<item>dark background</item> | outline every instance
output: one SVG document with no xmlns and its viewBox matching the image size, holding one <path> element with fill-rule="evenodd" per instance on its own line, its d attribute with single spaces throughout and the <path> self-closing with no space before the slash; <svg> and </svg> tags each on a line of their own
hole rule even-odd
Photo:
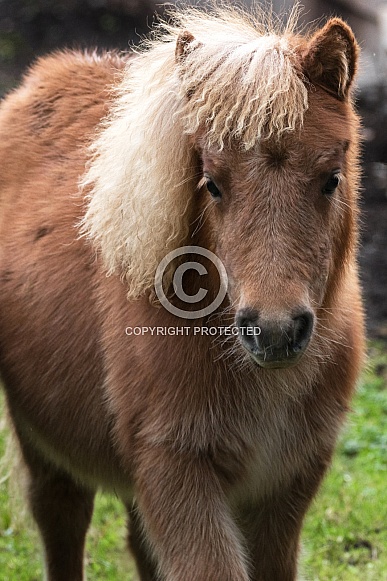
<svg viewBox="0 0 387 581">
<path fill-rule="evenodd" d="M 380 0 L 356 1 L 351 2 L 339 1 L 304 2 L 306 9 L 303 18 L 304 22 L 320 16 L 323 22 L 330 15 L 344 16 L 353 27 L 362 44 L 363 52 L 371 63 L 365 66 L 359 84 L 357 96 L 358 107 L 363 119 L 363 158 L 362 233 L 360 263 L 366 306 L 368 331 L 370 336 L 387 340 L 387 302 L 386 298 L 387 280 L 387 84 L 380 53 L 376 59 L 379 14 L 387 5 Z M 23 70 L 38 56 L 60 47 L 93 48 L 111 48 L 128 49 L 130 43 L 138 43 L 141 36 L 147 33 L 155 17 L 155 12 L 162 13 L 163 7 L 152 0 L 68 0 L 64 1 L 34 0 L 0 0 L 0 95 L 4 94 L 19 82 Z"/>
</svg>

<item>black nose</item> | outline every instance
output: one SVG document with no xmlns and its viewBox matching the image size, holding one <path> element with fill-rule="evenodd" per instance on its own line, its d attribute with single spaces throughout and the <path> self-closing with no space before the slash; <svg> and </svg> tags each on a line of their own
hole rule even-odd
<svg viewBox="0 0 387 581">
<path fill-rule="evenodd" d="M 313 330 L 314 318 L 313 313 L 308 310 L 297 311 L 295 315 L 285 315 L 281 317 L 269 318 L 259 314 L 255 309 L 243 308 L 236 313 L 236 323 L 238 328 L 240 339 L 245 348 L 253 355 L 260 365 L 270 367 L 290 365 L 296 361 L 307 347 Z"/>
</svg>

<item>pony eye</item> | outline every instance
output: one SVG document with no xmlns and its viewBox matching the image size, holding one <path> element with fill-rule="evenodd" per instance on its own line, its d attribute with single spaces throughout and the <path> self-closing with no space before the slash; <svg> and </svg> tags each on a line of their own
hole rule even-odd
<svg viewBox="0 0 387 581">
<path fill-rule="evenodd" d="M 331 174 L 331 175 L 325 184 L 321 192 L 325 195 L 330 195 L 334 193 L 340 182 L 340 177 L 338 172 L 336 172 Z"/>
<path fill-rule="evenodd" d="M 208 179 L 206 183 L 206 186 L 212 197 L 216 199 L 220 199 L 222 196 L 221 192 L 220 191 L 214 182 L 210 179 Z"/>
</svg>

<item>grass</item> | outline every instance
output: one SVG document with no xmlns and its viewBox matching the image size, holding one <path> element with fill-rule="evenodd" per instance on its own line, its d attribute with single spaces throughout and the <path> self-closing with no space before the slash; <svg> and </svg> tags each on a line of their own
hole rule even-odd
<svg viewBox="0 0 387 581">
<path fill-rule="evenodd" d="M 387 504 L 386 500 L 387 468 L 387 356 L 384 345 L 374 343 L 370 348 L 370 364 L 364 374 L 353 405 L 353 412 L 341 437 L 332 467 L 307 517 L 304 529 L 302 567 L 305 578 L 310 581 L 380 581 L 387 578 Z M 92 524 L 87 543 L 87 572 L 89 581 L 133 581 L 134 569 L 125 549 L 126 529 L 124 511 L 119 501 L 114 497 L 98 495 Z M 11 512 L 12 498 L 14 494 L 11 483 L 4 481 L 0 485 L 0 578 L 9 581 L 39 581 L 42 577 L 41 554 L 38 536 L 28 516 L 15 517 L 15 511 Z M 0 456 L 4 451 L 4 438 L 0 442 Z"/>
<path fill-rule="evenodd" d="M 306 578 L 310 581 L 380 581 L 387 578 L 387 357 L 385 345 L 380 344 L 371 346 L 369 365 L 365 372 L 353 404 L 353 412 L 341 437 L 332 467 L 312 508 L 307 517 L 303 535 L 305 550 L 304 566 Z"/>
</svg>

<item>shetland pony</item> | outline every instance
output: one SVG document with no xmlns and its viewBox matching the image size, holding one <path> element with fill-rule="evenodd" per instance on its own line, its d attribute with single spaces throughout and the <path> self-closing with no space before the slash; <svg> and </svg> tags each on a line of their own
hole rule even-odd
<svg viewBox="0 0 387 581">
<path fill-rule="evenodd" d="M 29 504 L 42 536 L 48 581 L 77 581 L 83 579 L 83 549 L 97 487 L 116 492 L 125 504 L 129 515 L 129 542 L 142 581 L 295 581 L 301 521 L 327 469 L 355 385 L 363 354 L 363 323 L 357 269 L 358 120 L 353 108 L 351 91 L 357 67 L 358 47 L 349 26 L 336 17 L 308 37 L 296 34 L 290 24 L 281 33 L 234 9 L 180 12 L 136 55 L 57 53 L 37 61 L 18 88 L 3 101 L 0 111 L 0 278 L 0 366 L 10 412 L 29 476 Z M 214 253 L 223 264 L 228 280 L 227 292 L 218 308 L 210 314 L 190 316 L 211 304 L 224 278 L 210 261 L 202 265 L 206 274 L 190 263 L 181 278 L 185 296 L 173 281 L 182 257 L 170 263 L 162 279 L 168 304 L 187 313 L 183 319 L 159 301 L 154 289 L 156 271 L 161 259 L 187 245 L 190 259 L 199 260 L 197 247 Z M 233 330 L 215 338 L 209 328 Z"/>
</svg>

